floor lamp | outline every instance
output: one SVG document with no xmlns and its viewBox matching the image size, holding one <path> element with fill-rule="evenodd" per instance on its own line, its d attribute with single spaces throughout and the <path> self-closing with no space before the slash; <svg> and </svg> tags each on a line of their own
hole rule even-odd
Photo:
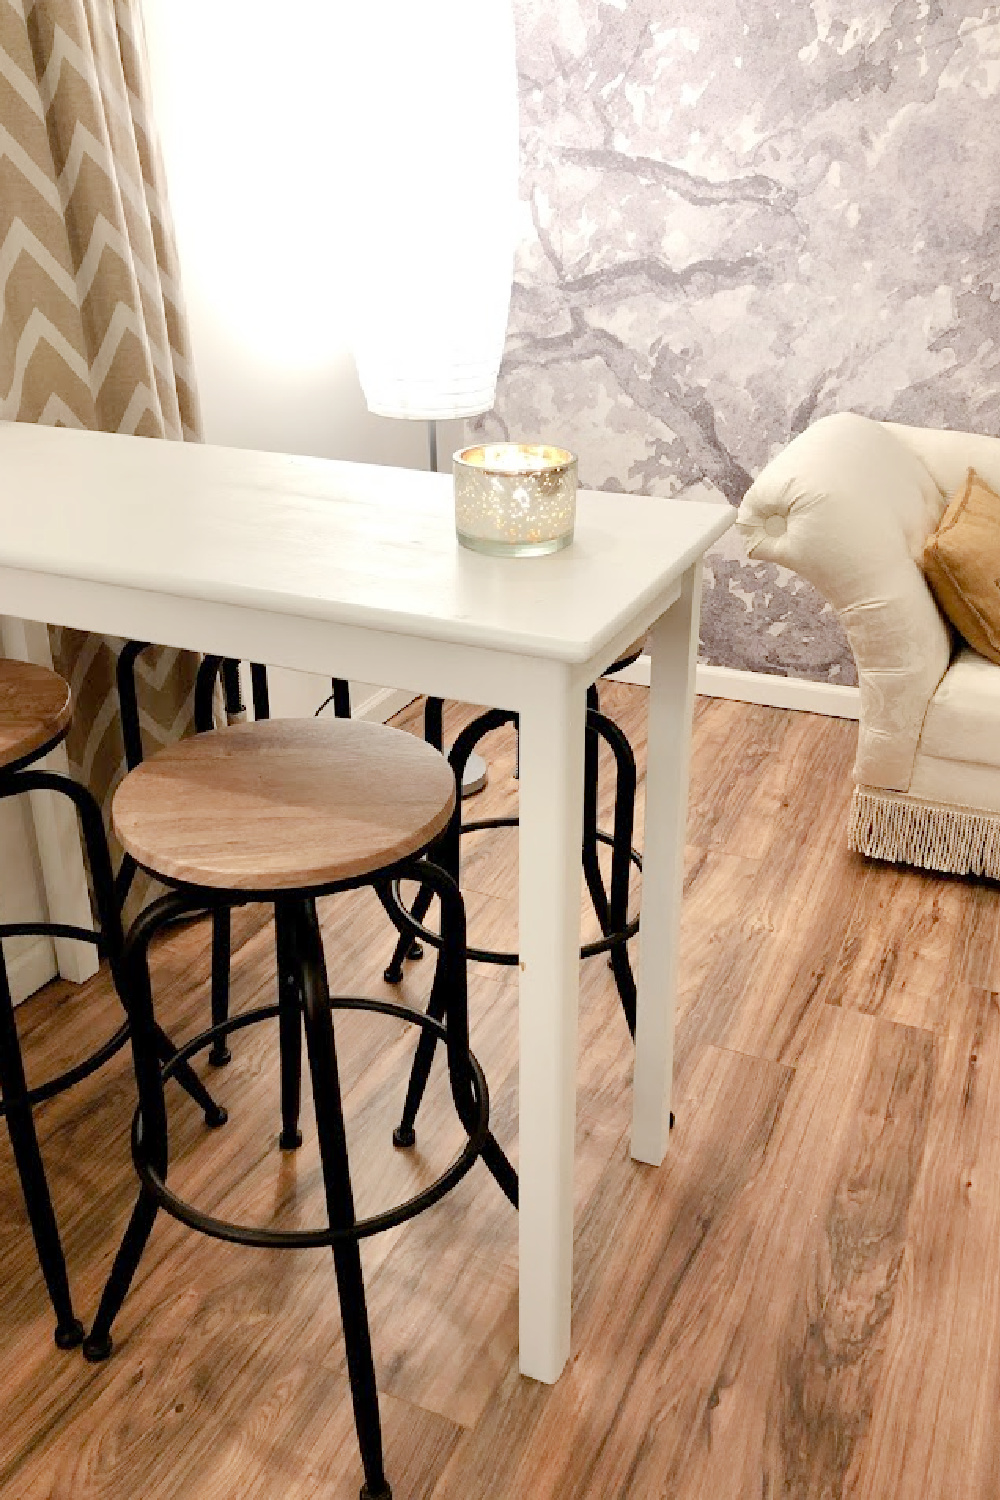
<svg viewBox="0 0 1000 1500">
<path fill-rule="evenodd" d="M 350 233 L 356 267 L 351 286 L 352 346 L 365 399 L 372 414 L 427 422 L 429 467 L 437 469 L 437 421 L 482 415 L 493 407 L 508 318 L 516 228 L 518 173 L 518 108 L 513 0 L 423 0 L 371 0 L 353 10 L 354 57 L 364 63 L 353 71 L 350 102 L 351 138 L 349 170 Z"/>
<path fill-rule="evenodd" d="M 486 761 L 474 750 L 467 758 L 462 775 L 462 799 L 469 798 L 484 790 L 488 780 L 488 767 Z M 428 449 L 428 469 L 432 472 L 438 472 L 438 439 L 437 420 L 428 420 L 427 425 Z"/>
</svg>

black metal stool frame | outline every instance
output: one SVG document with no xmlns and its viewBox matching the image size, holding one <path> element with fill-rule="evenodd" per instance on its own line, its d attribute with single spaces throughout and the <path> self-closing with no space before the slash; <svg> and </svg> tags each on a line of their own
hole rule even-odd
<svg viewBox="0 0 1000 1500">
<path fill-rule="evenodd" d="M 603 937 L 581 947 L 581 959 L 607 952 L 631 1036 L 635 1033 L 636 986 L 626 944 L 638 931 L 639 917 L 628 919 L 629 867 L 642 868 L 641 856 L 632 846 L 637 779 L 635 763 L 627 737 L 615 722 L 600 711 L 596 686 L 588 690 L 585 749 L 583 838 L 582 846 L 583 872 Z M 410 909 L 404 904 L 396 881 L 387 910 L 400 936 L 384 977 L 389 984 L 401 982 L 405 957 L 419 957 L 418 939 L 436 948 L 440 937 L 423 923 L 433 897 L 427 887 L 419 890 Z M 436 851 L 434 859 L 458 881 L 461 835 L 501 827 L 517 826 L 518 818 L 511 816 L 462 821 L 460 804 Z M 491 709 L 478 716 L 457 736 L 449 756 L 459 787 L 469 755 L 487 734 L 519 718 L 513 711 Z M 601 739 L 610 747 L 616 763 L 615 830 L 609 835 L 597 826 L 598 744 Z M 469 960 L 514 967 L 520 958 L 516 952 L 472 947 L 467 950 Z M 612 848 L 610 890 L 606 890 L 598 858 L 598 847 L 602 842 Z M 428 721 L 426 738 L 440 747 L 440 712 Z"/>
<path fill-rule="evenodd" d="M 245 1245 L 277 1248 L 330 1247 L 334 1256 L 356 1426 L 365 1479 L 361 1500 L 391 1500 L 384 1472 L 378 1401 L 358 1241 L 405 1221 L 440 1199 L 469 1171 L 480 1155 L 511 1203 L 517 1204 L 517 1176 L 489 1129 L 489 1097 L 483 1073 L 469 1050 L 464 905 L 455 881 L 425 859 L 412 857 L 384 871 L 299 891 L 223 891 L 167 880 L 173 889 L 138 915 L 126 940 L 121 969 L 122 997 L 130 1018 L 139 1103 L 133 1125 L 132 1150 L 140 1185 L 139 1196 L 107 1282 L 84 1353 L 94 1363 L 111 1354 L 111 1327 L 122 1305 L 160 1208 L 207 1235 Z M 281 1230 L 251 1227 L 220 1220 L 183 1201 L 167 1188 L 168 1134 L 163 1084 L 196 1053 L 232 1031 L 278 1016 L 281 1065 L 281 1144 L 289 1149 L 299 1144 L 301 1034 L 304 1023 L 327 1208 L 327 1226 L 310 1230 Z M 351 1185 L 332 1017 L 336 1009 L 367 1010 L 403 1019 L 445 1043 L 453 1100 L 468 1138 L 463 1150 L 435 1182 L 404 1203 L 361 1221 L 356 1216 Z M 148 945 L 158 929 L 188 912 L 254 901 L 274 902 L 279 970 L 279 1002 L 212 1025 L 163 1065 L 155 1047 L 156 1026 L 148 965 Z M 391 1002 L 330 995 L 315 903 L 317 896 L 373 885 L 385 903 L 387 881 L 409 877 L 432 886 L 441 903 L 443 939 L 426 1016 Z"/>
<path fill-rule="evenodd" d="M 60 1094 L 97 1071 L 127 1043 L 129 1036 L 127 1020 L 83 1061 L 31 1089 L 27 1085 L 2 947 L 5 938 L 24 935 L 48 935 L 92 944 L 114 970 L 121 958 L 123 940 L 119 904 L 100 811 L 89 789 L 64 774 L 42 769 L 28 769 L 65 739 L 66 728 L 43 745 L 0 769 L 0 799 L 35 791 L 51 791 L 66 796 L 73 804 L 79 819 L 97 911 L 97 926 L 93 929 L 48 920 L 0 924 L 0 1118 L 5 1116 L 40 1266 L 57 1319 L 54 1342 L 64 1350 L 82 1342 L 84 1329 L 74 1314 L 65 1262 L 32 1117 L 33 1107 Z M 178 1059 L 175 1071 L 181 1084 L 202 1104 L 208 1122 L 215 1125 L 225 1118 L 186 1061 Z M 176 1057 L 175 1048 L 158 1027 L 153 1039 L 162 1060 Z"/>
</svg>

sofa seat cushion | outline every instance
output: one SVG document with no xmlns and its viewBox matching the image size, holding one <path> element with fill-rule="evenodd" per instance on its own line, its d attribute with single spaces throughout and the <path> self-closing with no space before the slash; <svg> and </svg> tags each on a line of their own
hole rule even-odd
<svg viewBox="0 0 1000 1500">
<path fill-rule="evenodd" d="M 928 756 L 935 759 L 977 764 L 1000 768 L 1000 667 L 968 647 L 964 647 L 956 656 L 937 689 L 928 708 L 918 747 L 918 756 Z"/>
<path fill-rule="evenodd" d="M 1000 815 L 1000 767 L 985 764 L 942 759 L 917 752 L 910 792 L 906 794 L 890 794 L 910 800 L 941 806 Z"/>
</svg>

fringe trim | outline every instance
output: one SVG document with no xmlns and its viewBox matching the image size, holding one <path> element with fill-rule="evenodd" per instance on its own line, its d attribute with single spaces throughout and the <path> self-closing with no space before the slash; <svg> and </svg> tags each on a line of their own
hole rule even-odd
<svg viewBox="0 0 1000 1500">
<path fill-rule="evenodd" d="M 868 857 L 949 874 L 976 875 L 1000 881 L 1000 813 L 919 801 L 901 794 L 858 787 L 854 788 L 848 836 L 849 849 Z"/>
</svg>

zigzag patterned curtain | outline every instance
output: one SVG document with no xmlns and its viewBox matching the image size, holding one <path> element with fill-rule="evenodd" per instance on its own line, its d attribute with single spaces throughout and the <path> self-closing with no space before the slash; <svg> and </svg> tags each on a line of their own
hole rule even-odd
<svg viewBox="0 0 1000 1500">
<path fill-rule="evenodd" d="M 142 23 L 138 0 L 0 0 L 0 418 L 175 439 L 199 439 L 200 423 L 159 154 L 151 118 Z M 106 807 L 125 765 L 113 674 L 121 641 L 52 629 L 53 664 L 72 684 L 77 709 L 67 748 L 74 767 Z M 190 724 L 196 660 L 166 649 L 143 653 L 138 667 L 140 706 L 147 749 L 175 738 Z"/>
</svg>

